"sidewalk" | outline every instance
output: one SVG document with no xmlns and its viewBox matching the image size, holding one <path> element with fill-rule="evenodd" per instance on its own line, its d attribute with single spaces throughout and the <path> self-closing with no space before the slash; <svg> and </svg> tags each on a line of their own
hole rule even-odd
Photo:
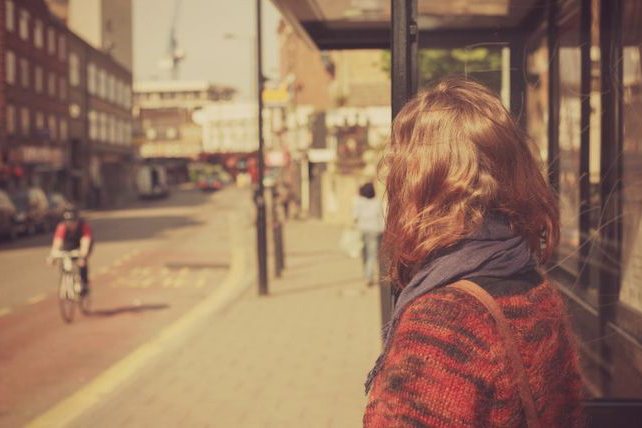
<svg viewBox="0 0 642 428">
<path fill-rule="evenodd" d="M 316 221 L 289 222 L 286 229 L 286 268 L 282 278 L 270 280 L 270 297 L 258 297 L 255 285 L 226 310 L 209 316 L 200 326 L 186 333 L 183 346 L 163 353 L 129 381 L 102 399 L 101 404 L 87 410 L 73 425 L 80 427 L 144 426 L 231 427 L 359 427 L 365 403 L 363 382 L 380 349 L 379 293 L 375 286 L 367 289 L 360 278 L 360 261 L 345 258 L 338 250 L 340 227 Z"/>
</svg>

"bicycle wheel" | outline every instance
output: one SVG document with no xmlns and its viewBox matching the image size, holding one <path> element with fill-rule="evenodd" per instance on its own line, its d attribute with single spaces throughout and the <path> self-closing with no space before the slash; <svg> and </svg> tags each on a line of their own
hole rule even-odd
<svg viewBox="0 0 642 428">
<path fill-rule="evenodd" d="M 73 287 L 73 275 L 67 272 L 63 272 L 61 275 L 58 297 L 60 313 L 63 319 L 67 323 L 73 322 L 76 301 L 75 294 Z"/>
<path fill-rule="evenodd" d="M 91 293 L 87 290 L 84 295 L 79 296 L 79 306 L 81 311 L 83 315 L 87 316 L 91 315 L 91 303 L 92 305 Z"/>
</svg>

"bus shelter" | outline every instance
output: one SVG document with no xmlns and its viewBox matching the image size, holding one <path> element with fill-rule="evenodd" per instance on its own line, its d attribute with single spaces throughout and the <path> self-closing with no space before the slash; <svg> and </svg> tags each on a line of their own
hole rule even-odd
<svg viewBox="0 0 642 428">
<path fill-rule="evenodd" d="M 559 200 L 561 219 L 561 243 L 554 260 L 547 268 L 548 275 L 556 279 L 565 298 L 578 339 L 586 381 L 587 395 L 596 398 L 587 402 L 592 426 L 635 426 L 642 415 L 642 293 L 642 157 L 642 1 L 636 0 L 415 0 L 272 0 L 288 22 L 305 40 L 323 50 L 356 49 L 390 49 L 393 117 L 425 81 L 420 63 L 424 50 L 457 49 L 467 52 L 481 47 L 498 52 L 501 97 L 529 136 Z M 392 297 L 389 285 L 382 284 L 382 311 L 384 320 L 389 316 Z"/>
</svg>

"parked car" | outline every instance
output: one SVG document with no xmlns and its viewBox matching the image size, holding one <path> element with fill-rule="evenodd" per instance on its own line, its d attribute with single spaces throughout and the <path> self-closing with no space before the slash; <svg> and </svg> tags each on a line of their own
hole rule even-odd
<svg viewBox="0 0 642 428">
<path fill-rule="evenodd" d="M 169 188 L 167 178 L 167 173 L 165 167 L 158 165 L 143 165 L 138 171 L 136 183 L 139 197 L 145 199 L 166 197 L 169 193 Z"/>
<path fill-rule="evenodd" d="M 16 238 L 19 232 L 19 226 L 16 222 L 16 218 L 17 210 L 11 199 L 6 192 L 0 190 L 0 235 L 4 238 L 12 240 Z"/>
<path fill-rule="evenodd" d="M 50 228 L 48 213 L 49 204 L 46 195 L 42 189 L 38 188 L 31 188 L 25 191 L 18 192 L 12 195 L 12 199 L 17 211 L 15 218 L 21 232 L 30 235 L 49 230 Z"/>
<path fill-rule="evenodd" d="M 48 222 L 52 229 L 56 226 L 61 219 L 63 213 L 66 208 L 72 205 L 61 193 L 50 193 L 47 195 L 48 203 Z"/>
</svg>

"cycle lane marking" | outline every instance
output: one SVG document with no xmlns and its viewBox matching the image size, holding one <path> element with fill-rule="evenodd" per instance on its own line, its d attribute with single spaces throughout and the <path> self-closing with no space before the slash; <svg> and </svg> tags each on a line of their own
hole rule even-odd
<svg viewBox="0 0 642 428">
<path fill-rule="evenodd" d="M 89 383 L 53 406 L 48 410 L 25 425 L 29 428 L 42 427 L 48 428 L 68 426 L 83 414 L 98 404 L 141 371 L 154 359 L 166 352 L 184 345 L 185 339 L 190 337 L 190 333 L 204 326 L 209 317 L 242 296 L 254 281 L 254 277 L 243 265 L 247 261 L 243 260 L 236 266 L 232 266 L 228 271 L 223 283 L 201 302 L 172 323 L 167 326 L 155 337 L 145 343 L 101 373 Z"/>
<path fill-rule="evenodd" d="M 46 298 L 46 294 L 42 293 L 31 297 L 28 299 L 26 301 L 27 304 L 34 304 L 42 301 Z"/>
</svg>

